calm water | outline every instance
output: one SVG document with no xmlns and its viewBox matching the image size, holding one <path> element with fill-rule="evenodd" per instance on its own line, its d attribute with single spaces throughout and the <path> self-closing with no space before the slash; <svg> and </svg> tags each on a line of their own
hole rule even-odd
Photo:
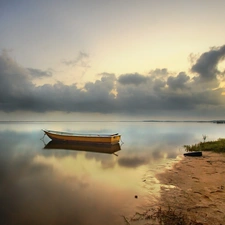
<svg viewBox="0 0 225 225">
<path fill-rule="evenodd" d="M 182 155 L 184 144 L 192 144 L 203 140 L 202 135 L 207 135 L 207 140 L 215 140 L 224 136 L 225 125 L 220 125 L 208 123 L 155 123 L 133 122 L 78 122 L 24 123 L 0 123 L 0 203 L 0 224 L 40 224 L 62 225 L 67 224 L 92 225 L 109 224 L 107 225 L 125 224 L 121 215 L 128 216 L 133 215 L 136 211 L 140 211 L 149 204 L 153 197 L 158 194 L 159 185 L 154 176 L 155 173 L 161 171 L 166 167 L 170 166 L 177 156 Z M 45 135 L 44 142 L 39 139 L 43 137 L 42 128 L 87 133 L 121 133 L 123 143 L 121 149 L 114 154 L 106 154 L 94 152 L 57 149 L 43 149 L 50 140 Z"/>
</svg>

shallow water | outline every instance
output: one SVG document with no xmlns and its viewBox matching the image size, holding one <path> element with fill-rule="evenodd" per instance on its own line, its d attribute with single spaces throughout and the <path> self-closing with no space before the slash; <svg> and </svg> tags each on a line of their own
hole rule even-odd
<svg viewBox="0 0 225 225">
<path fill-rule="evenodd" d="M 215 140 L 223 137 L 225 126 L 211 123 L 160 123 L 138 122 L 13 122 L 0 122 L 0 203 L 0 224 L 50 224 L 54 225 L 73 224 L 87 225 L 112 224 L 125 224 L 122 215 L 130 216 L 146 207 L 158 193 L 159 185 L 153 174 L 170 166 L 173 161 L 184 152 L 183 144 L 192 144 L 203 141 L 202 135 L 207 135 L 207 140 Z M 72 131 L 80 133 L 120 133 L 122 137 L 121 149 L 113 154 L 90 152 L 90 148 L 78 150 L 44 149 L 50 140 L 45 136 L 44 141 L 40 140 L 43 136 L 42 128 L 55 130 Z"/>
</svg>

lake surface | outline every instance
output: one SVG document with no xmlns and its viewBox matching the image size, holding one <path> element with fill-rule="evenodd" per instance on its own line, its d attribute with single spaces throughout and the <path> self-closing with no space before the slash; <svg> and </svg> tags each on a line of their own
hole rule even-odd
<svg viewBox="0 0 225 225">
<path fill-rule="evenodd" d="M 43 224 L 60 225 L 69 224 L 90 225 L 109 224 L 107 225 L 125 224 L 122 216 L 130 216 L 148 206 L 159 194 L 160 185 L 153 175 L 158 172 L 162 171 L 166 168 L 171 166 L 174 161 L 184 153 L 183 145 L 192 144 L 203 141 L 202 135 L 208 135 L 206 140 L 214 140 L 225 137 L 225 125 L 209 123 L 163 123 L 141 122 L 0 122 L 0 208 L 0 224 L 35 224 L 39 225 Z M 45 136 L 43 140 L 39 140 L 43 137 L 42 128 L 54 130 L 71 131 L 82 133 L 115 133 L 119 132 L 122 136 L 122 142 L 119 149 L 113 154 L 90 152 L 91 146 L 78 150 L 44 148 L 51 140 Z"/>
</svg>

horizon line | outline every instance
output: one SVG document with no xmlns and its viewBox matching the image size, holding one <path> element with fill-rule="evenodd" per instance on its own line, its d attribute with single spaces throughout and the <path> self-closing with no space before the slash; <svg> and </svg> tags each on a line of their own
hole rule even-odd
<svg viewBox="0 0 225 225">
<path fill-rule="evenodd" d="M 46 120 L 0 120 L 0 123 L 5 123 L 22 122 L 20 123 L 27 122 L 50 122 L 48 123 L 57 122 L 154 122 L 167 122 L 165 123 L 174 122 L 187 122 L 210 123 L 225 123 L 225 120 L 50 120 L 52 121 Z"/>
</svg>

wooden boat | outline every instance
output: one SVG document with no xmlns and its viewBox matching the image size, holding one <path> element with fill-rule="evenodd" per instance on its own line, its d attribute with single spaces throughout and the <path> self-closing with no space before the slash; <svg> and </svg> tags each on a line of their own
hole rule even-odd
<svg viewBox="0 0 225 225">
<path fill-rule="evenodd" d="M 117 133 L 115 134 L 78 134 L 66 132 L 56 131 L 47 130 L 43 129 L 44 133 L 51 139 L 57 141 L 70 141 L 79 142 L 94 143 L 111 144 L 115 144 L 119 143 L 121 137 L 122 136 Z"/>
<path fill-rule="evenodd" d="M 122 149 L 119 143 L 113 145 L 109 144 L 100 144 L 75 142 L 73 141 L 55 141 L 51 140 L 47 145 L 45 145 L 44 149 L 49 150 L 49 149 L 56 150 L 69 150 L 82 151 L 99 153 L 103 153 L 112 154 Z"/>
<path fill-rule="evenodd" d="M 192 151 L 194 152 L 190 152 L 184 153 L 184 156 L 188 156 L 197 157 L 202 156 L 202 152 L 200 151 Z"/>
</svg>

